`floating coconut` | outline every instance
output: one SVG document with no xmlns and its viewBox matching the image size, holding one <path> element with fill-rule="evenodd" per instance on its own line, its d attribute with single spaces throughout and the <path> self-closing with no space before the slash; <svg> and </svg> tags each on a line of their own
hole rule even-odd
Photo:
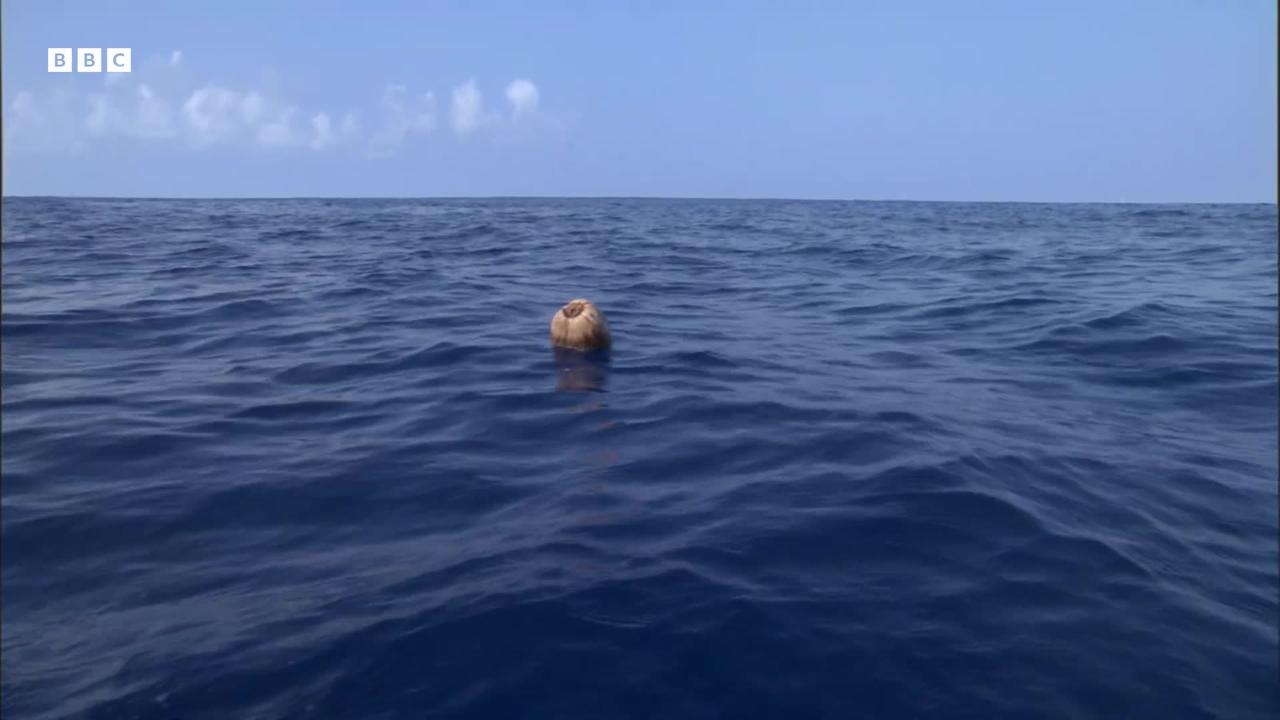
<svg viewBox="0 0 1280 720">
<path fill-rule="evenodd" d="M 550 337 L 552 345 L 583 350 L 605 349 L 611 347 L 611 335 L 603 313 L 590 301 L 583 299 L 576 299 L 571 301 L 557 311 L 553 316 L 550 323 Z"/>
</svg>

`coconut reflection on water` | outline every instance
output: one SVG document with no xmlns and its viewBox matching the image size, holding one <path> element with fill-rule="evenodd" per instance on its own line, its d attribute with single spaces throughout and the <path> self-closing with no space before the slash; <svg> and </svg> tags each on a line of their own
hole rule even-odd
<svg viewBox="0 0 1280 720">
<path fill-rule="evenodd" d="M 556 389 L 560 391 L 606 392 L 607 375 L 610 357 L 608 350 L 597 350 L 585 351 L 562 347 L 552 347 L 556 368 Z"/>
</svg>

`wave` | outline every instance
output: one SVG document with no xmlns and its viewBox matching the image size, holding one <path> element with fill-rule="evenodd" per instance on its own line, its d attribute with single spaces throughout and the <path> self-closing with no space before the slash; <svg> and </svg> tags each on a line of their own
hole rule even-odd
<svg viewBox="0 0 1280 720">
<path fill-rule="evenodd" d="M 1277 713 L 1275 274 L 1275 207 L 614 200 L 133 201 L 5 198 L 3 431 L 4 714 L 24 717 L 807 716 L 1107 717 L 1142 711 L 1160 717 L 1274 717 Z M 583 295 L 604 308 L 618 343 L 607 357 L 566 356 L 547 347 L 546 324 L 555 307 Z"/>
</svg>

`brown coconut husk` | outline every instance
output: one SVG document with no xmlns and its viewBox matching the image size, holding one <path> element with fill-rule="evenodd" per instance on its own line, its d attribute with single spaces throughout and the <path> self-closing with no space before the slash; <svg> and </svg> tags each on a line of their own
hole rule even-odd
<svg viewBox="0 0 1280 720">
<path fill-rule="evenodd" d="M 583 350 L 604 349 L 610 347 L 612 341 L 608 325 L 602 312 L 590 301 L 583 299 L 575 299 L 566 304 L 553 315 L 550 325 L 550 337 L 552 345 Z"/>
</svg>

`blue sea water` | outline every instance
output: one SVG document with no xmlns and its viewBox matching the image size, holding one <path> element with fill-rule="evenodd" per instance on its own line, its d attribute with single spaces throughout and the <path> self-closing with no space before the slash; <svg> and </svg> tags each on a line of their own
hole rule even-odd
<svg viewBox="0 0 1280 720">
<path fill-rule="evenodd" d="M 4 718 L 1123 718 L 1273 718 L 1280 714 L 1277 680 L 1277 214 L 1275 205 L 1079 205 L 669 200 L 139 200 L 6 198 L 3 208 L 3 708 Z M 590 297 L 607 313 L 617 345 L 608 357 L 552 352 L 546 337 L 551 313 L 573 297 Z"/>
</svg>

